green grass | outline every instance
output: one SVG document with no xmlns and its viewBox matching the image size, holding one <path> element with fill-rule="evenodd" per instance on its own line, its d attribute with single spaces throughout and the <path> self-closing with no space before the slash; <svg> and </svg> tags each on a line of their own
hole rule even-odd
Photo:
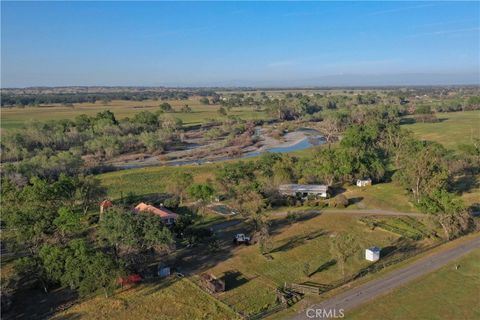
<svg viewBox="0 0 480 320">
<path fill-rule="evenodd" d="M 404 127 L 414 132 L 417 137 L 421 139 L 429 140 L 438 142 L 451 149 L 456 149 L 459 144 L 466 144 L 472 142 L 472 138 L 476 138 L 480 137 L 480 111 L 467 111 L 465 112 L 437 113 L 436 115 L 440 120 L 440 122 L 434 123 L 419 123 L 404 125 Z"/>
<path fill-rule="evenodd" d="M 350 199 L 357 199 L 358 202 L 349 206 L 350 209 L 378 209 L 391 210 L 401 212 L 418 212 L 415 206 L 410 202 L 408 192 L 402 187 L 395 183 L 391 182 L 389 183 L 382 183 L 362 188 L 355 186 L 344 186 L 348 190 L 343 194 Z"/>
<path fill-rule="evenodd" d="M 106 298 L 103 296 L 98 296 L 81 302 L 75 305 L 64 312 L 57 313 L 52 319 L 74 319 L 78 318 L 87 319 L 113 319 L 117 320 L 128 319 L 183 319 L 187 320 L 194 319 L 237 319 L 238 317 L 233 311 L 204 292 L 187 279 L 180 280 L 164 280 L 158 283 L 141 285 L 127 290 L 117 294 L 111 298 Z"/>
<path fill-rule="evenodd" d="M 116 200 L 122 196 L 126 196 L 130 191 L 137 195 L 148 195 L 148 194 L 165 192 L 166 188 L 171 181 L 171 177 L 178 171 L 193 173 L 195 182 L 204 182 L 206 179 L 214 177 L 215 169 L 219 167 L 219 164 L 203 164 L 205 165 L 178 166 L 180 167 L 159 166 L 117 171 L 96 176 L 102 181 L 102 185 L 107 188 L 109 197 Z"/>
<path fill-rule="evenodd" d="M 146 101 L 133 101 L 115 100 L 105 104 L 99 101 L 95 103 L 88 103 L 74 104 L 74 108 L 59 105 L 19 108 L 21 107 L 6 108 L 2 108 L 1 113 L 1 129 L 19 128 L 24 124 L 32 120 L 45 121 L 52 120 L 69 119 L 73 120 L 77 115 L 84 114 L 92 116 L 99 112 L 107 109 L 112 111 L 118 119 L 122 119 L 126 117 L 131 117 L 142 111 L 149 111 L 154 112 L 159 110 L 159 105 L 163 101 L 144 100 Z M 223 119 L 217 112 L 219 105 L 202 105 L 197 99 L 193 98 L 188 100 L 182 101 L 176 100 L 168 101 L 174 108 L 177 112 L 170 114 L 182 120 L 185 125 L 193 125 L 205 122 L 209 119 Z M 255 112 L 252 107 L 236 107 L 228 111 L 228 115 L 238 116 L 246 120 L 267 118 L 265 112 Z M 188 113 L 180 112 L 180 108 L 186 104 L 192 108 L 192 112 Z"/>
<path fill-rule="evenodd" d="M 480 282 L 480 250 L 475 250 L 457 261 L 446 266 L 431 274 L 395 290 L 388 294 L 370 302 L 348 314 L 345 319 L 383 319 L 387 320 L 414 319 L 436 320 L 447 319 L 480 319 L 480 298 L 479 294 Z M 457 271 L 454 266 L 458 264 L 461 266 Z"/>
<path fill-rule="evenodd" d="M 366 217 L 359 219 L 370 227 L 378 227 L 388 231 L 392 232 L 409 239 L 415 240 L 419 240 L 424 238 L 429 233 L 426 227 L 421 222 L 414 218 L 406 216 L 408 217 L 398 217 L 389 219 L 385 219 L 380 217 Z"/>
</svg>

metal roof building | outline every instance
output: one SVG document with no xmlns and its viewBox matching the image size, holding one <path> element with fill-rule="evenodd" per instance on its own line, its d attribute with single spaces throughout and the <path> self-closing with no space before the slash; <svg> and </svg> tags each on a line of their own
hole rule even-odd
<svg viewBox="0 0 480 320">
<path fill-rule="evenodd" d="M 326 198 L 328 197 L 328 191 L 329 187 L 325 185 L 312 185 L 290 184 L 289 184 L 279 186 L 279 191 L 281 195 L 296 196 L 307 197 L 308 195 L 312 195 L 321 197 Z"/>
</svg>

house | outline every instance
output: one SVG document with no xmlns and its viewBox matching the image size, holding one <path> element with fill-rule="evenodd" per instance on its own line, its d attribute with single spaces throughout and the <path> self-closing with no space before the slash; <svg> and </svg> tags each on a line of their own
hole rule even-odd
<svg viewBox="0 0 480 320">
<path fill-rule="evenodd" d="M 290 184 L 280 185 L 278 189 L 281 195 L 288 196 L 294 196 L 304 198 L 308 196 L 312 196 L 325 198 L 329 198 L 329 187 L 326 185 L 312 185 Z"/>
<path fill-rule="evenodd" d="M 109 200 L 103 200 L 100 204 L 100 214 L 102 214 L 109 208 L 113 206 L 113 203 Z"/>
<path fill-rule="evenodd" d="M 171 225 L 175 223 L 178 218 L 177 214 L 163 207 L 159 208 L 153 206 L 142 202 L 142 203 L 139 204 L 132 210 L 137 213 L 144 212 L 148 212 L 156 215 L 159 216 L 166 225 Z"/>
<path fill-rule="evenodd" d="M 365 259 L 369 261 L 378 261 L 380 257 L 380 248 L 374 246 L 367 249 L 366 248 L 365 255 Z"/>
<path fill-rule="evenodd" d="M 356 184 L 359 187 L 363 187 L 372 185 L 372 181 L 369 177 L 368 179 L 357 179 Z"/>
</svg>

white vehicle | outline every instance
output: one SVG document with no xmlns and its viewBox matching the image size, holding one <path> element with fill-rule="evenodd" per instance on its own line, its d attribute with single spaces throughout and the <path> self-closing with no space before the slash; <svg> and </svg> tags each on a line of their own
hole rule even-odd
<svg viewBox="0 0 480 320">
<path fill-rule="evenodd" d="M 244 244 L 249 245 L 251 240 L 250 237 L 249 237 L 244 234 L 236 234 L 233 240 L 233 243 L 238 245 L 240 244 Z"/>
</svg>

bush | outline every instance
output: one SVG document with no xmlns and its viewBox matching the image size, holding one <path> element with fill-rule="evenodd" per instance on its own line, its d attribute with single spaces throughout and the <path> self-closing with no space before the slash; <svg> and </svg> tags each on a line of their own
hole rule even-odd
<svg viewBox="0 0 480 320">
<path fill-rule="evenodd" d="M 330 207 L 339 208 L 343 208 L 347 207 L 349 203 L 347 198 L 342 194 L 338 195 L 329 201 L 329 205 Z"/>
<path fill-rule="evenodd" d="M 164 206 L 171 209 L 175 209 L 178 208 L 179 204 L 180 204 L 179 197 L 175 196 L 172 197 L 168 198 L 163 202 L 163 204 Z"/>
<path fill-rule="evenodd" d="M 290 210 L 287 214 L 286 218 L 290 224 L 292 224 L 296 222 L 297 221 L 299 217 L 298 213 L 294 212 L 290 212 Z"/>
</svg>

